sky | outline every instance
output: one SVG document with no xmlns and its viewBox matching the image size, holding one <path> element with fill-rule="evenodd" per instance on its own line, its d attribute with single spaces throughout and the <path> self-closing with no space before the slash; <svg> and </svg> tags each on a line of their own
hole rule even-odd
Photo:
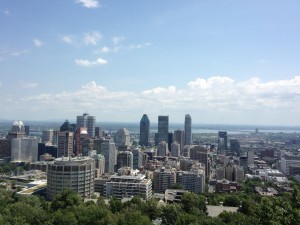
<svg viewBox="0 0 300 225">
<path fill-rule="evenodd" d="M 191 0 L 187 1 L 171 0 L 55 0 L 48 1 L 28 0 L 0 0 L 0 119 L 23 120 L 65 120 L 75 121 L 77 115 L 87 112 L 96 117 L 97 122 L 139 122 L 143 114 L 148 114 L 150 121 L 157 122 L 158 115 L 169 115 L 169 122 L 183 123 L 185 114 L 190 113 L 193 123 L 212 124 L 239 124 L 300 126 L 300 0 Z"/>
</svg>

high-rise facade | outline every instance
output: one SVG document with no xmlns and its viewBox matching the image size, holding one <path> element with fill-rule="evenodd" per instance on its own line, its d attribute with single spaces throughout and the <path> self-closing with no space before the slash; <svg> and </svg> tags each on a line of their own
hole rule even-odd
<svg viewBox="0 0 300 225">
<path fill-rule="evenodd" d="M 122 152 L 118 152 L 117 157 L 117 169 L 124 167 L 130 167 L 128 168 L 133 169 L 133 156 L 132 152 L 128 151 L 120 151 Z"/>
<path fill-rule="evenodd" d="M 116 133 L 114 138 L 115 142 L 115 144 L 117 147 L 124 146 L 131 146 L 131 139 L 128 129 L 124 128 L 120 128 L 122 129 L 118 129 Z"/>
<path fill-rule="evenodd" d="M 93 138 L 95 135 L 95 130 L 96 118 L 95 116 L 91 116 L 87 113 L 85 113 L 81 116 L 77 116 L 76 125 L 77 128 L 83 127 L 87 128 L 88 134 L 90 138 Z"/>
<path fill-rule="evenodd" d="M 149 145 L 150 137 L 150 121 L 147 115 L 148 114 L 144 114 L 141 119 L 140 124 L 140 139 L 139 144 L 142 146 L 147 146 Z"/>
<path fill-rule="evenodd" d="M 166 141 L 164 142 L 168 143 L 169 133 L 169 117 L 167 116 L 158 116 L 158 127 L 157 140 L 158 144 L 162 141 Z"/>
<path fill-rule="evenodd" d="M 158 146 L 157 149 L 157 156 L 168 156 L 169 151 L 168 150 L 168 146 L 167 142 L 163 141 L 161 141 Z"/>
<path fill-rule="evenodd" d="M 210 167 L 208 155 L 208 150 L 202 146 L 196 145 L 191 148 L 190 149 L 190 159 L 194 160 L 198 160 L 199 162 L 204 164 L 205 166 L 205 173 L 208 178 L 210 171 Z"/>
<path fill-rule="evenodd" d="M 177 142 L 173 142 L 171 145 L 171 154 L 169 154 L 173 157 L 179 157 L 180 155 L 180 144 Z"/>
<path fill-rule="evenodd" d="M 65 131 L 60 131 L 62 132 L 58 132 L 58 142 L 57 153 L 57 157 L 63 157 L 61 156 L 68 157 L 73 155 L 73 148 L 74 134 L 73 132 Z"/>
<path fill-rule="evenodd" d="M 180 151 L 182 152 L 184 145 L 185 138 L 184 133 L 184 131 L 179 129 L 177 130 L 175 130 L 174 133 L 173 138 L 174 142 L 178 142 L 180 145 Z"/>
<path fill-rule="evenodd" d="M 194 144 L 192 142 L 192 119 L 190 115 L 188 114 L 186 115 L 185 116 L 185 120 L 184 124 L 185 132 L 184 131 L 185 139 L 185 145 L 190 145 Z"/>
<path fill-rule="evenodd" d="M 119 199 L 126 197 L 139 196 L 145 200 L 151 199 L 152 195 L 152 183 L 151 179 L 147 179 L 145 175 L 132 171 L 131 170 L 128 174 L 128 170 L 123 172 L 122 170 L 127 170 L 130 168 L 123 168 L 119 170 L 118 169 L 118 174 L 113 175 L 110 180 L 111 181 L 106 182 L 105 187 L 105 194 L 106 198 L 113 196 Z"/>
<path fill-rule="evenodd" d="M 12 139 L 11 148 L 11 155 L 12 161 L 19 162 L 33 162 L 38 161 L 38 139 L 34 137 L 23 137 L 21 138 L 14 138 Z"/>
<path fill-rule="evenodd" d="M 67 188 L 71 189 L 77 193 L 83 198 L 91 198 L 94 193 L 95 166 L 95 160 L 88 157 L 77 157 L 73 158 L 65 157 L 61 157 L 63 158 L 58 158 L 54 161 L 48 164 L 47 177 L 47 195 L 48 199 L 52 200 L 56 194 Z"/>
<path fill-rule="evenodd" d="M 162 168 L 153 172 L 153 184 L 154 192 L 159 193 L 164 193 L 166 189 L 170 188 L 174 186 L 176 182 L 176 169 L 172 168 L 173 169 L 168 169 Z"/>
<path fill-rule="evenodd" d="M 105 142 L 101 143 L 101 149 L 100 153 L 104 155 L 105 159 L 105 173 L 114 173 L 115 169 L 116 161 L 116 156 L 117 152 L 115 144 L 113 140 L 112 139 L 104 140 L 104 141 Z"/>
</svg>

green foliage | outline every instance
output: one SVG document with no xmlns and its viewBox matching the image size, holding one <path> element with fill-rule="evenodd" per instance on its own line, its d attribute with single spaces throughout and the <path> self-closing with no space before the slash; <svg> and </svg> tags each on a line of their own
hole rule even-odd
<svg viewBox="0 0 300 225">
<path fill-rule="evenodd" d="M 240 205 L 240 199 L 235 195 L 228 195 L 230 196 L 226 196 L 224 201 L 223 204 L 225 206 L 239 207 Z"/>
<path fill-rule="evenodd" d="M 62 209 L 71 208 L 77 205 L 79 205 L 83 203 L 82 199 L 80 198 L 78 194 L 77 194 L 73 191 L 69 189 L 66 189 L 61 192 L 62 193 L 57 194 L 51 204 L 51 209 L 55 211 L 59 209 Z"/>
</svg>

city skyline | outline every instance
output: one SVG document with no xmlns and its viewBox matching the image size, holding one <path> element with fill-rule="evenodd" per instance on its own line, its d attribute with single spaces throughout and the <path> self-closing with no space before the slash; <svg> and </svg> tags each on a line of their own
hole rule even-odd
<svg viewBox="0 0 300 225">
<path fill-rule="evenodd" d="M 230 0 L 210 2 L 194 0 L 187 2 L 177 1 L 135 1 L 75 0 L 61 1 L 55 0 L 46 3 L 29 1 L 3 0 L 0 4 L 0 30 L 2 34 L 0 46 L 0 98 L 1 112 L 0 119 L 17 120 L 73 120 L 85 111 L 96 117 L 97 121 L 118 122 L 138 122 L 143 114 L 148 114 L 150 121 L 156 121 L 158 115 L 169 115 L 170 123 L 183 123 L 185 114 L 191 114 L 194 124 L 240 124 L 300 126 L 300 77 L 299 54 L 300 16 L 298 12 L 300 2 L 295 0 L 273 2 L 256 0 L 249 2 Z"/>
</svg>

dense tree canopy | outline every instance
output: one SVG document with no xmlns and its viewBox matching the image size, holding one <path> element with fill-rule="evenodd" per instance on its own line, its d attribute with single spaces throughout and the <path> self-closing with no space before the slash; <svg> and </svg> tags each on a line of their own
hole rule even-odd
<svg viewBox="0 0 300 225">
<path fill-rule="evenodd" d="M 277 224 L 290 225 L 299 224 L 300 218 L 300 195 L 299 190 L 295 187 L 292 193 L 285 193 L 276 197 L 258 197 L 254 194 L 248 193 L 216 194 L 197 195 L 193 193 L 185 193 L 180 204 L 174 204 L 160 205 L 156 199 L 151 199 L 145 202 L 138 197 L 134 197 L 130 201 L 123 203 L 119 200 L 115 198 L 111 198 L 107 204 L 101 196 L 97 201 L 84 203 L 77 194 L 70 190 L 65 190 L 57 195 L 52 202 L 48 202 L 41 198 L 36 196 L 20 196 L 10 191 L 0 190 L 0 224 L 23 224 L 72 225 L 92 225 L 90 224 L 103 225 L 109 224 L 118 225 L 141 224 L 148 225 L 152 224 L 152 220 L 156 220 L 161 221 L 161 224 L 196 224 L 203 225 L 214 224 L 218 225 L 227 224 L 236 225 L 240 224 L 244 225 L 257 224 Z M 211 218 L 207 214 L 206 202 L 213 198 L 216 203 L 222 201 L 226 204 L 239 206 L 238 212 L 223 212 L 217 217 Z"/>
</svg>

